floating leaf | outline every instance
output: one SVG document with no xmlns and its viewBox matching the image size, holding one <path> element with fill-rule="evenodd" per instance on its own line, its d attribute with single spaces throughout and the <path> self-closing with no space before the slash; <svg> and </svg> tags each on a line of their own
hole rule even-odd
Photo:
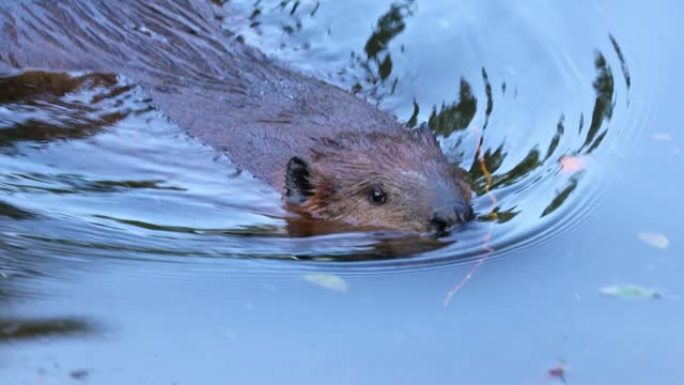
<svg viewBox="0 0 684 385">
<path fill-rule="evenodd" d="M 563 362 L 559 362 L 556 366 L 548 370 L 547 373 L 549 377 L 559 379 L 565 384 L 566 367 L 564 363 Z"/>
<path fill-rule="evenodd" d="M 559 159 L 560 166 L 562 171 L 568 173 L 573 173 L 584 170 L 586 166 L 586 162 L 585 162 L 584 158 L 580 157 L 570 156 L 564 156 Z"/>
<path fill-rule="evenodd" d="M 657 248 L 664 249 L 669 246 L 669 240 L 665 235 L 657 233 L 649 232 L 639 232 L 637 235 L 640 240 L 650 245 Z"/>
<path fill-rule="evenodd" d="M 662 294 L 656 290 L 633 285 L 625 284 L 627 285 L 616 285 L 606 286 L 600 289 L 600 292 L 603 294 L 615 297 L 624 298 L 662 298 Z"/>
<path fill-rule="evenodd" d="M 304 275 L 304 279 L 310 282 L 329 290 L 341 292 L 346 292 L 349 287 L 348 283 L 342 278 L 338 276 L 330 274 L 313 273 Z"/>
</svg>

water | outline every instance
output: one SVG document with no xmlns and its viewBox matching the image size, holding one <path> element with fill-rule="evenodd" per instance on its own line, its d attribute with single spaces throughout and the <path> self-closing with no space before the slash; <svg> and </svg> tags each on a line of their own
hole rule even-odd
<svg viewBox="0 0 684 385">
<path fill-rule="evenodd" d="M 442 240 L 428 240 L 402 234 L 357 232 L 296 236 L 276 194 L 245 172 L 239 172 L 225 156 L 195 140 L 153 108 L 146 91 L 124 77 L 89 74 L 5 74 L 0 81 L 0 375 L 3 384 L 88 382 L 97 384 L 312 383 L 517 383 L 524 384 L 567 383 L 675 384 L 684 381 L 683 348 L 682 262 L 679 256 L 682 223 L 676 171 L 682 163 L 678 93 L 682 80 L 682 5 L 664 0 L 646 8 L 636 2 L 581 2 L 565 4 L 539 0 L 516 6 L 503 1 L 421 2 L 229 2 L 223 26 L 287 65 L 357 93 L 410 125 L 428 123 L 439 135 L 444 152 L 471 175 L 478 221 Z M 630 296 L 625 284 L 639 287 Z"/>
</svg>

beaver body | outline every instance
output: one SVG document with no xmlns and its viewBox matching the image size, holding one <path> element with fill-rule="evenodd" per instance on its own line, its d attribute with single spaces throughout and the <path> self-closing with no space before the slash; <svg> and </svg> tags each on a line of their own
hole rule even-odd
<svg viewBox="0 0 684 385">
<path fill-rule="evenodd" d="M 223 10 L 207 1 L 175 0 L 138 1 L 72 0 L 19 0 L 0 4 L 0 73 L 30 70 L 98 72 L 120 74 L 143 87 L 157 108 L 194 137 L 228 154 L 235 165 L 266 181 L 287 196 L 289 204 L 316 218 L 338 219 L 355 225 L 418 230 L 460 222 L 469 212 L 469 191 L 462 178 L 446 160 L 430 133 L 411 134 L 392 117 L 341 89 L 302 75 L 276 64 L 257 51 L 241 43 L 237 37 L 219 27 Z M 394 203 L 394 213 L 377 211 L 350 214 L 361 203 L 342 194 L 360 194 L 371 207 Z M 397 199 L 403 187 L 412 194 L 411 199 Z"/>
</svg>

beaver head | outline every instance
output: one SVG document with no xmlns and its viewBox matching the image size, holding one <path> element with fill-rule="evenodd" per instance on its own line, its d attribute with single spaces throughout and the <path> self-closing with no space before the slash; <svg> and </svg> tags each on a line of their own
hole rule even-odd
<svg viewBox="0 0 684 385">
<path fill-rule="evenodd" d="M 458 168 L 448 162 L 432 133 L 426 128 L 415 132 L 381 133 L 343 133 L 331 138 L 315 139 L 307 157 L 292 156 L 287 165 L 286 178 L 286 200 L 295 210 L 315 218 L 341 221 L 355 226 L 425 232 L 435 232 L 441 235 L 454 226 L 470 219 L 473 215 L 470 190 Z"/>
</svg>

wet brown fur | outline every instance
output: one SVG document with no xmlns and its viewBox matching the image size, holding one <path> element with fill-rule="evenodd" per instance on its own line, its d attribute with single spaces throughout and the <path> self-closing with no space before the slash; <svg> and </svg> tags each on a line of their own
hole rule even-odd
<svg viewBox="0 0 684 385">
<path fill-rule="evenodd" d="M 196 138 L 228 154 L 234 163 L 284 193 L 287 163 L 293 157 L 300 157 L 310 164 L 314 194 L 303 202 L 288 205 L 313 217 L 344 221 L 353 225 L 426 231 L 432 217 L 438 211 L 451 220 L 455 214 L 454 207 L 469 205 L 470 193 L 460 174 L 444 157 L 432 135 L 424 131 L 412 135 L 392 117 L 345 91 L 302 75 L 274 63 L 219 26 L 224 10 L 204 0 L 162 0 L 150 1 L 128 0 L 18 0 L 0 2 L 0 73 L 33 70 L 56 71 L 82 71 L 118 74 L 143 87 L 157 108 Z M 387 204 L 372 206 L 368 200 L 368 188 L 378 184 L 387 191 Z"/>
</svg>

